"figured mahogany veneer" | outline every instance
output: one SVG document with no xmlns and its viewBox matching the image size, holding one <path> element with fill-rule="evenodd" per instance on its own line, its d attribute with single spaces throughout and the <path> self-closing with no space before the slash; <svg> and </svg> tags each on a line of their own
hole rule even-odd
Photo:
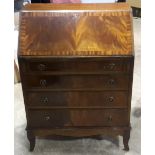
<svg viewBox="0 0 155 155">
<path fill-rule="evenodd" d="M 56 135 L 76 137 L 84 137 L 102 135 L 119 135 L 123 136 L 124 149 L 129 150 L 128 142 L 130 137 L 130 116 L 133 72 L 134 60 L 133 49 L 132 18 L 130 8 L 127 4 L 120 3 L 118 4 L 31 4 L 24 7 L 20 14 L 20 28 L 18 56 L 21 79 L 27 120 L 27 136 L 30 142 L 30 152 L 34 149 L 36 136 L 47 136 Z"/>
<path fill-rule="evenodd" d="M 52 110 L 29 110 L 28 115 L 30 118 L 29 126 L 33 128 L 39 127 L 40 128 L 46 128 L 51 127 L 55 128 L 60 127 L 86 127 L 90 126 L 90 127 L 94 126 L 98 127 L 107 126 L 123 126 L 128 125 L 128 118 L 126 114 L 127 112 L 127 110 L 117 110 L 112 109 L 108 110 L 92 109 L 56 109 Z M 38 119 L 40 121 L 35 121 Z"/>
<path fill-rule="evenodd" d="M 37 76 L 25 76 L 24 78 L 24 82 L 27 87 L 31 89 L 31 88 L 35 89 L 36 88 L 45 88 L 59 90 L 70 90 L 75 89 L 73 90 L 80 89 L 89 90 L 93 89 L 106 90 L 106 89 L 113 90 L 118 90 L 116 89 L 122 90 L 126 90 L 128 89 L 128 85 L 129 77 L 126 75 L 96 75 L 98 76 L 94 75 L 60 75 L 62 76 L 56 75 L 51 75 L 53 76 L 47 75 L 39 75 Z"/>
<path fill-rule="evenodd" d="M 21 18 L 20 33 L 19 50 L 21 55 L 28 55 L 67 56 L 86 56 L 93 55 L 97 56 L 104 55 L 132 55 L 133 48 L 132 43 L 131 16 L 130 8 L 125 4 L 92 4 L 57 4 L 53 5 L 48 3 L 45 8 L 44 5 L 38 4 L 31 5 L 33 6 L 27 5 L 22 12 Z M 31 11 L 32 6 L 36 11 Z"/>
<path fill-rule="evenodd" d="M 97 58 L 87 57 L 87 59 L 85 59 L 78 57 L 78 59 L 73 58 L 71 59 L 61 58 L 57 57 L 57 58 L 51 60 L 50 58 L 45 58 L 47 59 L 41 58 L 35 58 L 34 60 L 32 56 L 30 59 L 22 59 L 24 62 L 21 67 L 22 68 L 22 72 L 33 73 L 35 72 L 40 74 L 42 73 L 55 74 L 53 73 L 59 74 L 76 73 L 80 74 L 80 73 L 84 74 L 89 73 L 95 73 L 99 72 L 99 74 L 112 73 L 118 73 L 116 72 L 125 73 L 129 73 L 131 68 L 130 67 L 131 63 L 130 62 L 130 58 L 126 57 L 120 57 L 122 58 L 116 57 L 118 58 L 113 57 L 107 58 L 109 57 L 105 57 L 103 62 L 102 56 Z"/>
<path fill-rule="evenodd" d="M 31 91 L 27 93 L 27 103 L 29 106 L 29 108 L 35 108 L 40 106 L 41 108 L 47 106 L 45 107 L 50 108 L 51 106 L 54 108 L 85 108 L 83 107 L 92 108 L 127 108 L 127 103 L 128 91 L 83 91 L 62 91 L 58 92 L 52 91 L 54 92 L 48 91 L 37 91 L 39 92 L 33 91 Z"/>
</svg>

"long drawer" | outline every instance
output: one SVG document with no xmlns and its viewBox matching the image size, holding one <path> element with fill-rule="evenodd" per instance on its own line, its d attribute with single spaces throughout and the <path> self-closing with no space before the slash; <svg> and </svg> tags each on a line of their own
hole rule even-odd
<svg viewBox="0 0 155 155">
<path fill-rule="evenodd" d="M 38 106 L 42 106 L 63 107 L 98 107 L 100 106 L 112 108 L 113 107 L 119 108 L 121 107 L 126 108 L 127 106 L 127 102 L 128 92 L 126 91 L 105 91 L 97 92 L 93 91 L 87 92 L 78 91 L 68 92 L 60 92 L 38 91 L 32 91 L 28 92 L 27 93 L 26 97 L 27 101 L 28 102 L 26 102 L 28 106 L 34 106 L 37 108 Z"/>
<path fill-rule="evenodd" d="M 63 75 L 59 76 L 53 75 L 34 75 L 30 76 L 24 76 L 24 78 L 23 82 L 26 87 L 31 88 L 42 88 L 61 89 L 85 89 L 90 90 L 94 89 L 113 90 L 126 90 L 128 89 L 128 85 L 129 77 L 128 75 Z"/>
<path fill-rule="evenodd" d="M 37 72 L 41 73 L 46 72 L 74 72 L 79 73 L 84 72 L 82 73 L 88 72 L 86 73 L 92 72 L 96 73 L 97 72 L 122 72 L 126 73 L 129 72 L 130 68 L 130 61 L 129 57 L 126 61 L 125 57 L 124 59 L 116 58 L 104 58 L 104 60 L 99 58 L 98 58 L 95 60 L 94 60 L 87 58 L 88 59 L 83 58 L 73 59 L 75 58 L 65 59 L 51 59 L 47 58 L 47 59 L 39 59 L 26 60 L 25 58 L 23 62 L 22 60 L 22 71 L 26 73 L 29 72 Z"/>
<path fill-rule="evenodd" d="M 77 127 L 84 126 L 82 127 L 91 126 L 124 126 L 128 125 L 128 111 L 126 110 L 118 110 L 114 109 L 108 110 L 103 110 L 97 109 L 99 110 L 92 109 L 94 110 L 86 109 L 80 109 L 82 110 L 75 109 L 69 110 L 71 109 L 65 109 L 61 110 L 39 110 L 41 111 L 35 110 L 29 110 L 27 114 L 28 120 L 28 126 L 31 127 L 39 127 L 43 128 L 58 127 Z"/>
</svg>

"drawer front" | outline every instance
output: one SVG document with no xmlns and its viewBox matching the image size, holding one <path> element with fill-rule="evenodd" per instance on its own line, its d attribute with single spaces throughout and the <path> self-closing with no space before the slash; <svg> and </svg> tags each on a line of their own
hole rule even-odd
<svg viewBox="0 0 155 155">
<path fill-rule="evenodd" d="M 116 90 L 126 90 L 128 89 L 128 85 L 129 77 L 126 75 L 82 75 L 67 75 L 59 76 L 39 75 L 37 76 L 33 75 L 35 76 L 30 76 L 24 77 L 25 86 L 26 86 L 29 88 L 40 88 L 63 89 L 90 89 L 88 90 L 95 89 Z"/>
<path fill-rule="evenodd" d="M 107 72 L 105 71 L 112 72 L 128 72 L 130 68 L 130 61 L 126 60 L 116 59 L 112 60 L 103 60 L 103 59 L 98 61 L 80 60 L 74 59 L 70 59 L 67 61 L 61 61 L 59 60 L 55 61 L 48 59 L 46 60 L 41 60 L 37 61 L 33 60 L 25 61 L 25 63 L 23 69 L 26 72 L 74 72 L 79 73 L 84 72 L 82 73 L 89 72 L 95 72 L 93 73 L 100 72 Z"/>
<path fill-rule="evenodd" d="M 121 91 L 117 92 L 113 91 L 97 92 L 76 92 L 72 91 L 74 92 L 28 92 L 27 95 L 27 102 L 28 106 L 35 106 L 37 109 L 37 106 L 50 106 L 57 107 L 55 106 L 66 107 L 92 107 L 90 106 L 96 107 L 100 106 L 107 107 L 114 107 L 118 108 L 122 107 L 126 108 L 127 106 L 127 97 L 128 95 L 126 91 Z"/>
<path fill-rule="evenodd" d="M 108 110 L 89 110 L 83 109 L 79 110 L 75 109 L 72 110 L 66 109 L 62 110 L 39 110 L 41 111 L 32 110 L 28 112 L 28 126 L 31 127 L 43 127 L 47 128 L 54 127 L 77 127 L 84 126 L 82 127 L 89 126 L 124 126 L 128 125 L 128 114 L 127 110 L 114 110 L 116 109 Z"/>
</svg>

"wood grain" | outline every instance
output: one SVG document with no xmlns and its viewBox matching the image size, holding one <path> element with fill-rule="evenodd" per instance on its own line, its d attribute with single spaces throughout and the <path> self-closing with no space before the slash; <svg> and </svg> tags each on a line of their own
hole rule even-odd
<svg viewBox="0 0 155 155">
<path fill-rule="evenodd" d="M 95 127 L 101 126 L 99 127 L 106 126 L 127 126 L 128 124 L 128 119 L 126 114 L 128 113 L 126 109 L 120 110 L 113 109 L 109 110 L 105 110 L 97 109 L 98 110 L 92 109 L 79 109 L 81 110 L 75 109 L 71 109 L 73 110 L 67 109 L 56 109 L 54 110 L 29 110 L 28 113 L 28 117 L 31 118 L 28 123 L 28 126 L 32 128 L 32 127 L 36 128 L 40 127 L 44 128 L 48 128 L 53 127 L 53 128 L 60 127 L 78 127 L 97 126 Z M 38 120 L 40 121 L 35 121 Z"/>
<path fill-rule="evenodd" d="M 118 6 L 118 4 L 106 5 L 112 8 L 108 10 L 104 5 L 100 6 L 96 4 L 88 5 L 84 5 L 80 4 L 76 5 L 54 5 L 45 4 L 43 5 L 37 5 L 27 6 L 21 13 L 20 37 L 19 40 L 19 55 L 29 55 L 60 56 L 88 56 L 119 55 L 132 55 L 133 51 L 132 33 L 131 16 L 130 8 L 126 5 L 123 4 Z M 69 10 L 65 11 L 67 8 L 67 6 Z M 42 11 L 47 9 L 49 11 Z M 92 6 L 91 10 L 90 6 Z M 74 9 L 74 11 L 71 10 Z"/>
<path fill-rule="evenodd" d="M 50 4 L 44 4 L 26 5 L 20 15 L 20 24 L 18 57 L 24 100 L 27 122 L 27 136 L 30 143 L 30 152 L 34 149 L 36 136 L 45 136 L 58 135 L 79 137 L 83 136 L 110 135 L 122 135 L 125 150 L 129 150 L 128 142 L 130 137 L 130 113 L 131 107 L 132 85 L 134 60 L 133 43 L 132 18 L 130 8 L 127 4 L 118 4 L 58 4 L 54 5 Z"/>
<path fill-rule="evenodd" d="M 91 4 L 87 3 L 71 4 L 41 4 L 37 3 L 39 4 L 28 4 L 23 7 L 23 11 L 34 10 L 41 10 L 45 11 L 48 10 L 46 11 L 53 10 L 72 10 L 72 12 L 76 10 L 109 10 L 107 11 L 112 10 L 130 10 L 130 8 L 128 4 L 126 3 L 118 3 L 120 4 L 114 3 L 100 3 L 100 4 L 98 3 L 94 4 L 96 3 Z"/>
<path fill-rule="evenodd" d="M 120 92 L 115 91 L 111 91 L 95 92 L 49 92 L 51 91 L 47 92 L 42 91 L 40 92 L 30 92 L 32 91 L 28 92 L 26 96 L 27 98 L 27 103 L 30 109 L 31 108 L 33 107 L 37 109 L 40 106 L 42 106 L 42 108 L 80 108 L 78 109 L 85 108 L 126 108 L 127 106 L 127 95 L 128 97 L 127 91 L 118 91 Z"/>
</svg>

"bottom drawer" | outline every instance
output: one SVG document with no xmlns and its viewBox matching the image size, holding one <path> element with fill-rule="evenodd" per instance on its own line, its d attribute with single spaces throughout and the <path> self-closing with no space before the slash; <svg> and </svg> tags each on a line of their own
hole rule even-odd
<svg viewBox="0 0 155 155">
<path fill-rule="evenodd" d="M 82 127 L 91 126 L 124 126 L 128 125 L 128 111 L 124 109 L 122 110 L 112 109 L 108 110 L 96 109 L 59 109 L 55 110 L 29 110 L 27 114 L 28 120 L 28 126 L 31 127 L 47 128 L 50 127 L 77 127 L 84 126 Z"/>
</svg>

